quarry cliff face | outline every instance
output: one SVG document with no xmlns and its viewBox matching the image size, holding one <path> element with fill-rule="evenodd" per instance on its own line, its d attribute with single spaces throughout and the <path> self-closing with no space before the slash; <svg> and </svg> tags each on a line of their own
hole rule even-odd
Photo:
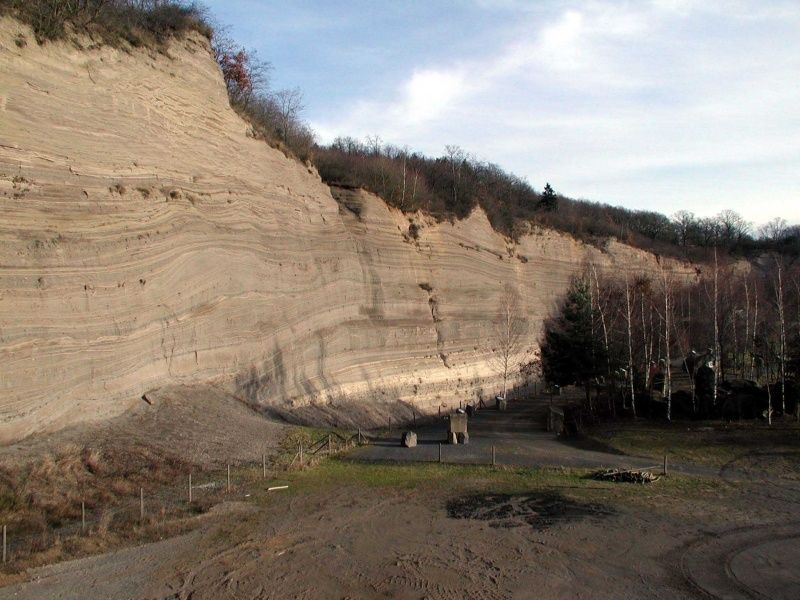
<svg viewBox="0 0 800 600">
<path fill-rule="evenodd" d="M 540 231 L 514 243 L 494 232 L 480 210 L 464 221 L 437 223 L 420 215 L 403 215 L 367 192 L 329 189 L 312 170 L 248 135 L 249 127 L 230 109 L 221 77 L 205 41 L 197 37 L 173 43 L 166 55 L 143 50 L 83 49 L 59 42 L 37 47 L 29 30 L 12 19 L 2 19 L 0 31 L 0 442 L 8 443 L 33 433 L 108 418 L 124 411 L 150 390 L 173 383 L 218 385 L 245 402 L 285 415 L 360 406 L 368 420 L 373 405 L 401 401 L 422 411 L 497 392 L 500 378 L 487 359 L 491 352 L 491 324 L 505 283 L 518 290 L 531 325 L 531 346 L 573 276 L 590 260 L 603 269 L 639 271 L 657 268 L 653 256 L 612 241 L 604 252 L 552 231 Z M 417 240 L 408 235 L 410 217 L 421 226 Z M 19 48 L 14 39 L 24 32 L 29 45 Z M 689 266 L 670 264 L 670 268 L 689 274 Z"/>
</svg>

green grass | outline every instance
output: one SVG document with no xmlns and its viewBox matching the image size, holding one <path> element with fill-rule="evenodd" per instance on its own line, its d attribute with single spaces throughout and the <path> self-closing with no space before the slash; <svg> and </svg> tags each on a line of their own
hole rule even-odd
<svg viewBox="0 0 800 600">
<path fill-rule="evenodd" d="M 800 452 L 800 427 L 793 423 L 783 422 L 776 423 L 771 427 L 761 423 L 728 424 L 717 422 L 686 422 L 660 425 L 651 423 L 605 424 L 594 428 L 588 434 L 588 443 L 626 454 L 649 457 L 659 460 L 666 454 L 674 461 L 702 464 L 720 467 L 745 455 L 758 452 Z"/>
<path fill-rule="evenodd" d="M 647 485 L 603 482 L 591 478 L 592 470 L 560 468 L 523 468 L 436 464 L 365 463 L 332 457 L 309 469 L 282 474 L 254 492 L 253 497 L 258 504 L 271 503 L 275 498 L 273 493 L 265 492 L 268 485 L 289 485 L 289 489 L 280 493 L 290 495 L 310 495 L 335 493 L 336 489 L 381 488 L 389 492 L 411 492 L 427 494 L 433 499 L 467 493 L 486 492 L 517 494 L 556 490 L 575 498 L 612 503 L 616 501 L 639 504 L 666 497 L 695 498 L 716 497 L 724 491 L 725 485 L 715 480 L 674 474 Z"/>
</svg>

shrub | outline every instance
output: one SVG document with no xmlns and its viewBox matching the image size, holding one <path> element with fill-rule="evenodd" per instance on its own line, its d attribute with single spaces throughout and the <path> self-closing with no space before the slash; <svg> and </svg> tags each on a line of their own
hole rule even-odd
<svg viewBox="0 0 800 600">
<path fill-rule="evenodd" d="M 339 137 L 328 146 L 315 148 L 315 161 L 320 175 L 327 184 L 355 188 L 362 188 L 381 196 L 388 204 L 407 212 L 421 211 L 442 220 L 467 217 L 477 205 L 483 209 L 494 229 L 514 239 L 527 232 L 535 225 L 563 232 L 577 239 L 605 249 L 611 238 L 658 254 L 705 261 L 713 247 L 738 255 L 754 255 L 769 249 L 795 256 L 800 255 L 800 227 L 788 228 L 779 240 L 753 239 L 743 227 L 737 235 L 722 235 L 723 223 L 731 220 L 730 210 L 696 224 L 697 231 L 689 244 L 682 242 L 678 220 L 653 211 L 636 210 L 583 200 L 570 199 L 556 193 L 548 184 L 541 195 L 525 180 L 493 164 L 475 160 L 456 147 L 447 147 L 445 156 L 434 158 L 381 143 L 378 137 L 368 138 L 363 142 L 349 137 Z"/>
<path fill-rule="evenodd" d="M 213 34 L 201 8 L 197 4 L 175 0 L 0 0 L 0 14 L 9 14 L 31 26 L 39 42 L 61 39 L 67 36 L 70 30 L 98 37 L 108 44 L 116 45 L 124 41 L 136 46 L 160 46 L 175 36 L 179 36 L 191 31 L 197 31 L 209 38 Z"/>
</svg>

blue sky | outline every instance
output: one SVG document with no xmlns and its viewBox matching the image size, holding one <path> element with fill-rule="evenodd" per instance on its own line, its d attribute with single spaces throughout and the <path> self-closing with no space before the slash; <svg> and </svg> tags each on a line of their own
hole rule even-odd
<svg viewBox="0 0 800 600">
<path fill-rule="evenodd" d="M 273 64 L 272 88 L 301 87 L 305 96 L 305 116 L 324 143 L 339 135 L 379 135 L 383 140 L 433 155 L 442 154 L 445 144 L 457 144 L 479 159 L 492 161 L 525 178 L 540 190 L 547 181 L 565 195 L 672 214 L 683 208 L 705 217 L 730 207 L 757 225 L 778 215 L 800 224 L 800 3 L 795 0 L 648 0 L 528 1 L 509 0 L 393 1 L 329 1 L 205 0 L 216 20 L 230 27 L 231 36 Z"/>
</svg>

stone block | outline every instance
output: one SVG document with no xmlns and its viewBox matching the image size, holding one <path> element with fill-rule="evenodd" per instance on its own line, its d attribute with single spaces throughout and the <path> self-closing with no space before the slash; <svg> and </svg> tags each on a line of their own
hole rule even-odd
<svg viewBox="0 0 800 600">
<path fill-rule="evenodd" d="M 411 431 L 405 431 L 402 436 L 401 442 L 403 446 L 409 448 L 416 447 L 417 443 L 417 434 Z"/>
</svg>

